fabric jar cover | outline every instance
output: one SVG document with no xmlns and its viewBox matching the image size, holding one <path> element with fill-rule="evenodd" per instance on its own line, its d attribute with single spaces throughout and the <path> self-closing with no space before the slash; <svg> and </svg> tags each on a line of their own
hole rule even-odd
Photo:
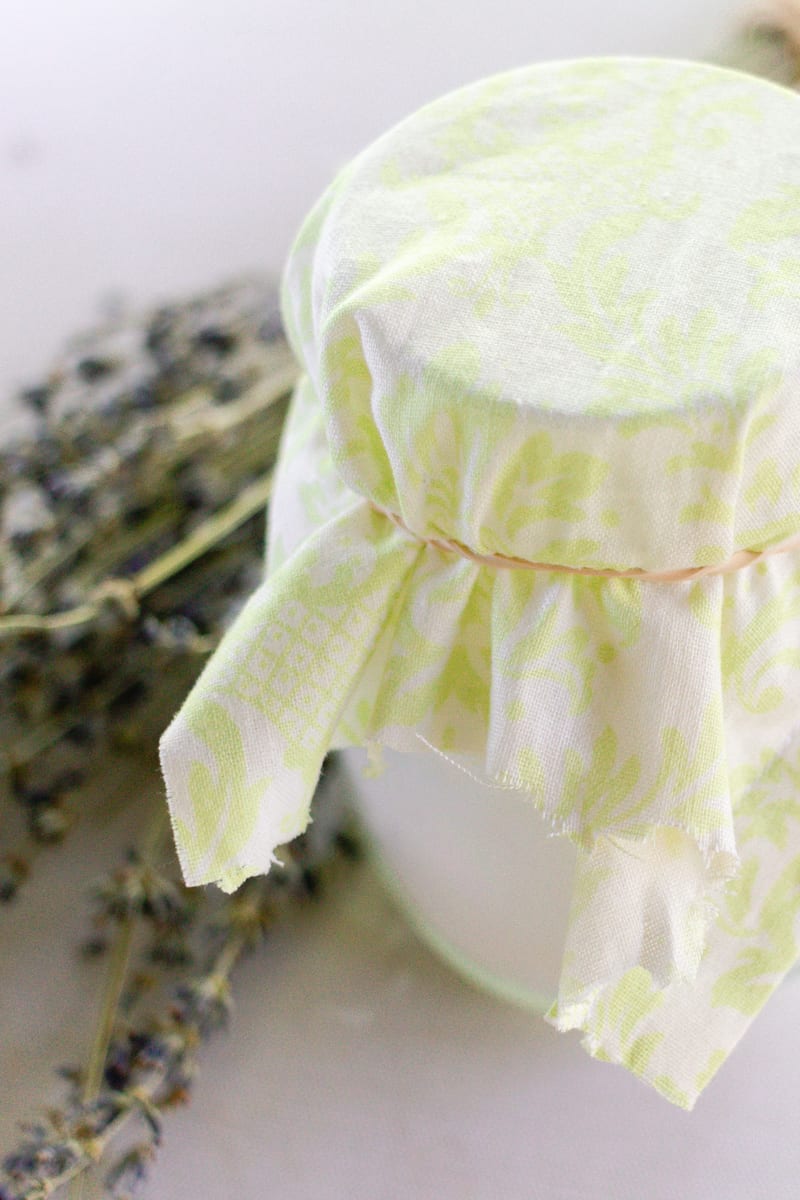
<svg viewBox="0 0 800 1200">
<path fill-rule="evenodd" d="M 240 614 L 162 739 L 161 756 L 176 844 L 187 884 L 217 883 L 228 892 L 277 861 L 274 850 L 304 830 L 324 754 L 336 746 L 381 743 L 399 750 L 468 754 L 486 780 L 518 789 L 578 848 L 578 867 L 558 998 L 546 1017 L 560 1030 L 581 1029 L 590 1054 L 622 1064 L 688 1109 L 797 957 L 800 877 L 800 552 L 783 546 L 800 532 L 800 96 L 738 71 L 688 61 L 625 57 L 546 62 L 492 77 L 428 103 L 343 166 L 307 217 L 291 249 L 282 281 L 283 319 L 302 370 L 284 430 L 272 505 L 265 581 Z M 586 574 L 563 568 L 654 572 L 721 565 L 740 550 L 775 550 L 744 567 L 673 580 Z M 547 565 L 530 570 L 471 553 Z"/>
</svg>

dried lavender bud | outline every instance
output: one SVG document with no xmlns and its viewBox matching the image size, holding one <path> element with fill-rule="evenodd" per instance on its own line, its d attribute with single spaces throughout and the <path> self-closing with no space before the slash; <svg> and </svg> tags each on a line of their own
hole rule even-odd
<svg viewBox="0 0 800 1200">
<path fill-rule="evenodd" d="M 94 883 L 90 889 L 98 914 L 116 920 L 126 919 L 137 915 L 163 926 L 180 927 L 187 919 L 187 901 L 180 887 L 148 865 L 142 863 L 135 851 L 129 851 L 128 862 Z"/>
<path fill-rule="evenodd" d="M 144 1143 L 126 1152 L 115 1166 L 106 1174 L 105 1183 L 109 1195 L 116 1200 L 127 1200 L 138 1192 L 146 1179 L 147 1166 L 154 1156 L 153 1146 Z"/>
<path fill-rule="evenodd" d="M 157 507 L 155 503 L 150 503 L 134 504 L 124 512 L 122 520 L 125 527 L 130 528 L 134 528 L 140 525 L 153 515 Z"/>
<path fill-rule="evenodd" d="M 114 371 L 114 364 L 107 360 L 97 358 L 87 357 L 79 361 L 76 368 L 80 378 L 89 383 L 93 383 L 106 377 Z"/>
<path fill-rule="evenodd" d="M 78 1159 L 78 1148 L 68 1143 L 29 1141 L 3 1159 L 3 1168 L 12 1179 L 22 1179 L 27 1175 L 47 1179 L 61 1174 Z"/>
<path fill-rule="evenodd" d="M 148 411 L 154 408 L 158 402 L 156 386 L 152 383 L 145 383 L 136 385 L 131 394 L 131 404 L 134 408 L 145 411 Z"/>
<path fill-rule="evenodd" d="M 184 967 L 192 964 L 195 957 L 186 939 L 179 935 L 160 937 L 152 944 L 148 952 L 148 957 L 150 962 L 166 967 Z"/>
<path fill-rule="evenodd" d="M 181 607 L 178 616 L 192 625 L 201 634 L 208 632 L 208 628 L 204 616 L 202 601 L 198 599 L 192 599 L 185 602 Z"/>
<path fill-rule="evenodd" d="M 20 553 L 29 552 L 36 538 L 40 538 L 54 528 L 55 519 L 49 504 L 46 492 L 42 488 L 29 484 L 16 488 L 7 494 L 3 502 L 2 511 L 2 535 L 5 540 L 10 540 L 14 548 Z"/>
<path fill-rule="evenodd" d="M 318 897 L 320 889 L 320 881 L 318 872 L 311 868 L 307 867 L 302 870 L 302 880 L 304 888 L 307 894 L 314 898 Z"/>
<path fill-rule="evenodd" d="M 21 802 L 25 808 L 32 812 L 39 808 L 49 805 L 53 799 L 52 793 L 48 790 L 41 788 L 27 788 L 22 793 L 20 797 Z"/>
<path fill-rule="evenodd" d="M 81 954 L 84 958 L 91 959 L 100 957 L 108 951 L 109 942 L 107 937 L 98 933 L 87 938 L 81 943 L 80 950 Z"/>
<path fill-rule="evenodd" d="M 195 340 L 197 345 L 205 349 L 209 349 L 220 355 L 227 355 L 236 347 L 236 339 L 231 333 L 219 328 L 209 327 L 199 331 L 196 335 Z"/>
<path fill-rule="evenodd" d="M 335 844 L 337 849 L 342 853 L 344 857 L 351 861 L 357 862 L 363 859 L 364 851 L 364 847 L 362 842 L 353 830 L 338 830 L 335 836 Z"/>
<path fill-rule="evenodd" d="M 89 691 L 108 681 L 111 675 L 113 669 L 112 664 L 105 662 L 91 661 L 80 678 L 80 686 L 85 691 Z"/>
<path fill-rule="evenodd" d="M 175 1016 L 179 1023 L 196 1026 L 203 1038 L 226 1025 L 230 1016 L 232 1005 L 232 999 L 228 979 L 219 976 L 210 977 L 181 986 L 176 989 L 177 1004 L 175 1010 Z"/>
<path fill-rule="evenodd" d="M 185 649 L 189 647 L 192 641 L 200 636 L 200 632 L 195 624 L 183 615 L 177 615 L 160 620 L 152 616 L 147 616 L 143 622 L 140 630 L 140 634 L 147 644 L 156 645 L 172 649 Z"/>
<path fill-rule="evenodd" d="M 37 413 L 43 413 L 46 411 L 50 395 L 50 390 L 47 385 L 40 385 L 26 388 L 21 394 L 21 401 Z"/>
<path fill-rule="evenodd" d="M 165 352 L 168 348 L 169 335 L 171 327 L 171 318 L 169 309 L 161 309 L 152 316 L 145 335 L 145 347 L 162 368 L 166 365 L 165 361 L 167 357 Z"/>
<path fill-rule="evenodd" d="M 21 855 L 11 854 L 0 860 L 0 903 L 7 903 L 14 899 L 20 886 L 28 876 L 30 868 L 28 862 Z"/>
<path fill-rule="evenodd" d="M 230 378 L 223 378 L 216 385 L 214 391 L 214 399 L 218 402 L 222 404 L 228 403 L 239 398 L 244 390 L 241 382 Z"/>
<path fill-rule="evenodd" d="M 104 1071 L 104 1081 L 108 1087 L 115 1091 L 122 1091 L 128 1086 L 131 1074 L 131 1058 L 127 1047 L 121 1046 L 112 1046 L 108 1054 Z"/>
<path fill-rule="evenodd" d="M 128 684 L 109 701 L 107 709 L 110 719 L 117 719 L 127 714 L 145 700 L 150 692 L 147 686 L 142 680 L 135 680 Z"/>
<path fill-rule="evenodd" d="M 64 736 L 66 740 L 78 746 L 85 748 L 89 747 L 95 742 L 97 735 L 90 722 L 86 721 L 80 721 L 70 726 L 65 732 Z"/>
<path fill-rule="evenodd" d="M 74 818 L 61 804 L 42 805 L 31 811 L 29 822 L 29 829 L 36 840 L 43 843 L 57 843 L 62 839 L 72 823 Z"/>
</svg>

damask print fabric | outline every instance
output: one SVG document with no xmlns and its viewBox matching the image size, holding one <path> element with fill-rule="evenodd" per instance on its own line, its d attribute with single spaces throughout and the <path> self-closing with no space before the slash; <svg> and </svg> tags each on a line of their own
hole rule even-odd
<svg viewBox="0 0 800 1200">
<path fill-rule="evenodd" d="M 216 882 L 228 892 L 275 861 L 275 850 L 305 829 L 322 760 L 330 748 L 372 742 L 419 753 L 422 737 L 440 751 L 470 755 L 487 780 L 523 791 L 580 853 L 558 998 L 547 1017 L 558 1029 L 580 1029 L 590 1054 L 625 1065 L 674 1102 L 689 1109 L 796 959 L 800 892 L 800 550 L 779 554 L 736 572 L 671 583 L 565 574 L 559 566 L 656 570 L 722 563 L 738 550 L 774 547 L 800 531 L 800 96 L 734 70 L 666 59 L 606 58 L 540 64 L 496 76 L 438 99 L 393 128 L 341 169 L 304 222 L 287 260 L 281 297 L 288 334 L 303 371 L 286 421 L 271 511 L 266 575 L 162 739 L 162 761 L 176 843 L 187 884 Z M 554 564 L 551 571 L 525 571 L 481 564 L 427 540 L 455 540 L 474 551 Z"/>
</svg>

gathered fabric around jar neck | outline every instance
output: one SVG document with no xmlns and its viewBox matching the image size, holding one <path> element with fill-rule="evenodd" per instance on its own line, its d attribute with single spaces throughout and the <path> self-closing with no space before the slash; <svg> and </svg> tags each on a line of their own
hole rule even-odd
<svg viewBox="0 0 800 1200">
<path fill-rule="evenodd" d="M 171 791 L 171 810 L 184 874 L 189 884 L 214 880 L 230 891 L 251 874 L 269 871 L 276 849 L 306 827 L 323 756 L 336 746 L 379 744 L 419 753 L 421 737 L 443 752 L 471 756 L 485 780 L 525 792 L 557 831 L 578 845 L 575 890 L 558 1001 L 547 1017 L 560 1029 L 580 1028 L 591 1053 L 621 1062 L 685 1108 L 693 1105 L 711 1061 L 709 1036 L 719 1065 L 797 956 L 791 930 L 800 892 L 783 881 L 785 909 L 776 909 L 773 885 L 800 869 L 796 786 L 800 771 L 797 663 L 786 652 L 786 633 L 800 625 L 800 561 L 787 553 L 733 574 L 658 587 L 639 581 L 507 571 L 477 564 L 412 539 L 343 484 L 331 460 L 321 410 L 306 376 L 293 397 L 274 495 L 266 582 L 250 601 L 161 746 L 166 781 L 187 779 L 182 763 L 195 762 L 186 793 Z"/>
</svg>

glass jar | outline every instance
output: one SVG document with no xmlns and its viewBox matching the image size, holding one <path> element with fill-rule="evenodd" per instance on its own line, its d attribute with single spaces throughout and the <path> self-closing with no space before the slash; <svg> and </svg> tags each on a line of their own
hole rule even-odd
<svg viewBox="0 0 800 1200">
<path fill-rule="evenodd" d="M 337 753 L 374 860 L 388 889 L 424 940 L 467 979 L 490 992 L 542 1014 L 556 999 L 576 863 L 576 849 L 569 839 L 555 836 L 526 793 L 480 781 L 467 763 L 427 751 L 416 754 L 383 749 L 384 770 L 365 774 L 366 751 L 351 746 Z"/>
</svg>

